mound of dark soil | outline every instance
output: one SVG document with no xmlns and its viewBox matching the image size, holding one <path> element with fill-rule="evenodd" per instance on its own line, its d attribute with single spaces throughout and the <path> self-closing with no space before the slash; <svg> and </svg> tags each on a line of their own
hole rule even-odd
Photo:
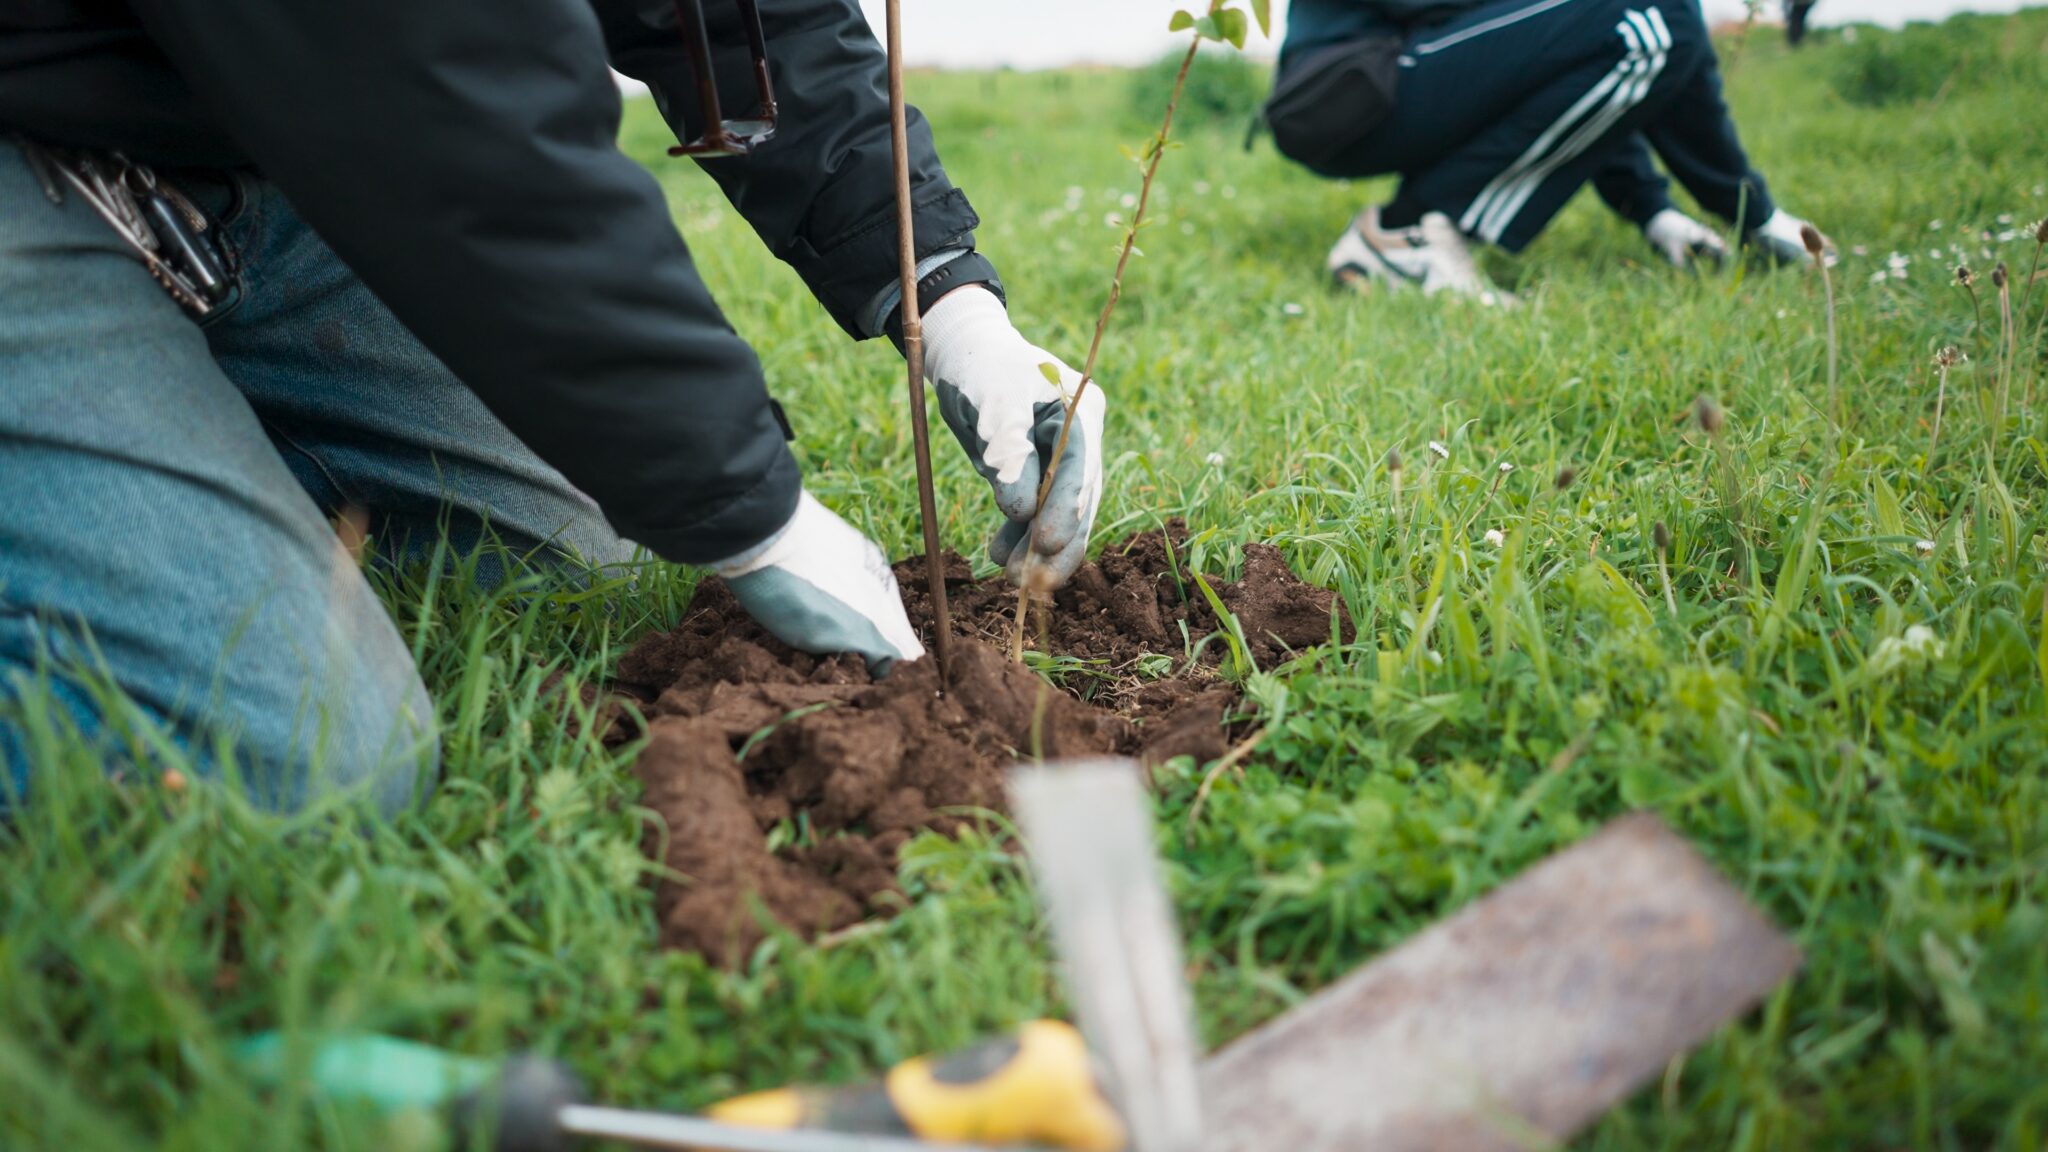
<svg viewBox="0 0 2048 1152">
<path fill-rule="evenodd" d="M 883 682 L 871 681 L 858 657 L 812 657 L 783 647 L 748 619 L 721 584 L 707 582 L 680 628 L 645 639 L 621 660 L 614 686 L 641 701 L 650 739 L 637 764 L 647 804 L 667 822 L 662 862 L 685 879 L 663 884 L 656 896 L 664 943 L 735 963 L 762 937 L 759 911 L 806 935 L 830 931 L 889 910 L 898 848 L 920 829 L 950 831 L 969 818 L 958 809 L 1003 809 L 1002 772 L 1021 758 L 1120 754 L 1156 763 L 1180 754 L 1214 760 L 1228 748 L 1227 718 L 1237 695 L 1204 664 L 1146 682 L 1134 673 L 1141 656 L 1183 653 L 1182 623 L 1195 640 L 1217 629 L 1216 617 L 1183 572 L 1176 583 L 1164 535 L 1155 531 L 1112 550 L 1058 594 L 1046 635 L 1032 647 L 1088 662 L 1064 691 L 1006 656 L 1016 599 L 1001 577 L 976 583 L 959 557 L 947 557 L 955 631 L 953 685 L 942 697 L 932 660 L 901 666 Z M 1250 544 L 1243 581 L 1210 583 L 1243 626 L 1262 667 L 1295 650 L 1328 640 L 1334 596 L 1295 579 L 1273 548 Z M 911 618 L 930 641 L 932 623 L 918 560 L 897 568 Z"/>
</svg>

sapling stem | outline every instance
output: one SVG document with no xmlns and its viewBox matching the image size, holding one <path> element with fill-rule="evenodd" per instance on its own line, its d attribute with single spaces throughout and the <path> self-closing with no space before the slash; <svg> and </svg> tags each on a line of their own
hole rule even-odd
<svg viewBox="0 0 2048 1152">
<path fill-rule="evenodd" d="M 1166 148 L 1176 110 L 1184 88 L 1185 81 L 1200 46 L 1200 34 L 1193 37 L 1181 61 L 1159 131 L 1152 139 L 1135 211 L 1124 235 L 1108 295 L 1099 313 L 1079 382 L 1065 402 L 1065 417 L 1037 492 L 1037 504 L 1042 507 L 1064 460 L 1064 451 L 1078 412 L 1078 406 L 1093 377 L 1107 325 L 1120 297 L 1123 278 L 1148 206 L 1155 175 Z M 1038 525 L 1034 523 L 1019 588 L 1011 657 L 1021 662 L 1026 620 L 1032 596 L 1043 582 L 1035 548 Z M 1221 0 L 1212 0 L 1211 11 L 1217 10 Z"/>
<path fill-rule="evenodd" d="M 950 682 L 950 618 L 937 520 L 924 391 L 921 321 L 916 285 L 917 281 L 913 210 L 909 177 L 906 100 L 904 95 L 900 0 L 886 0 L 887 65 L 898 238 L 901 297 L 900 307 L 910 406 L 910 415 L 928 589 L 935 624 L 933 649 L 938 669 L 941 695 Z"/>
</svg>

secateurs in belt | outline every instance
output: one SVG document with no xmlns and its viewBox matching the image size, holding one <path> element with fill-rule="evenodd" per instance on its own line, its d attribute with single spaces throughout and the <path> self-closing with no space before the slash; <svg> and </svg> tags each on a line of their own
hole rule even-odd
<svg viewBox="0 0 2048 1152">
<path fill-rule="evenodd" d="M 112 228 L 174 300 L 195 317 L 208 316 L 230 299 L 236 283 L 233 250 L 221 241 L 217 228 L 189 198 L 147 166 L 131 161 L 119 153 L 99 154 L 55 149 L 24 139 L 18 142 L 44 193 L 53 205 L 61 205 L 68 194 L 75 194 Z"/>
</svg>

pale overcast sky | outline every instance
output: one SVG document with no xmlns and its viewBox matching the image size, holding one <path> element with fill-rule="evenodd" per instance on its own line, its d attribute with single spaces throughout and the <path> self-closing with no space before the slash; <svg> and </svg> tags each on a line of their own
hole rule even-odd
<svg viewBox="0 0 2048 1152">
<path fill-rule="evenodd" d="M 1200 6 L 1187 0 L 1041 0 L 1001 3 L 990 0 L 902 0 L 907 60 L 915 66 L 1044 68 L 1079 63 L 1129 63 L 1149 61 L 1169 49 L 1175 39 L 1163 30 L 1175 8 Z M 1819 0 L 1813 18 L 1814 25 L 1867 22 L 1895 25 L 1912 20 L 1938 19 L 1958 10 L 2011 11 L 2021 6 L 2019 0 Z M 1704 0 L 1710 19 L 1740 19 L 1743 11 L 1741 0 Z M 883 0 L 860 0 L 879 38 L 883 29 Z M 1276 38 L 1281 34 L 1287 0 L 1273 0 Z M 1776 12 L 1779 0 L 1766 0 L 1766 12 Z"/>
</svg>

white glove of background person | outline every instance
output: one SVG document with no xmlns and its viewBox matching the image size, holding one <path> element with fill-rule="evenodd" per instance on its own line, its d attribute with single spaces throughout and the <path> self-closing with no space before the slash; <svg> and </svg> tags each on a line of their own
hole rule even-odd
<svg viewBox="0 0 2048 1152">
<path fill-rule="evenodd" d="M 782 641 L 799 650 L 821 654 L 852 652 L 862 656 L 875 677 L 885 676 L 897 660 L 917 660 L 925 651 L 906 615 L 895 578 L 881 549 L 804 491 L 794 517 L 776 537 L 742 555 L 710 566 L 727 584 L 747 614 Z"/>
<path fill-rule="evenodd" d="M 1079 374 L 1023 337 L 1010 322 L 1002 302 L 984 287 L 970 284 L 942 296 L 922 318 L 926 374 L 936 389 L 939 411 L 979 472 L 989 481 L 1005 521 L 992 538 L 987 554 L 1021 584 L 1034 551 L 1053 587 L 1063 585 L 1082 564 L 1102 489 L 1102 434 L 1105 404 L 1099 381 L 1091 381 L 1078 407 L 1079 424 L 1069 436 L 1062 465 L 1041 509 L 1037 492 L 1065 419 L 1064 401 L 1080 382 Z M 1040 370 L 1048 362 L 1056 367 L 1062 383 L 1057 389 Z"/>
</svg>

